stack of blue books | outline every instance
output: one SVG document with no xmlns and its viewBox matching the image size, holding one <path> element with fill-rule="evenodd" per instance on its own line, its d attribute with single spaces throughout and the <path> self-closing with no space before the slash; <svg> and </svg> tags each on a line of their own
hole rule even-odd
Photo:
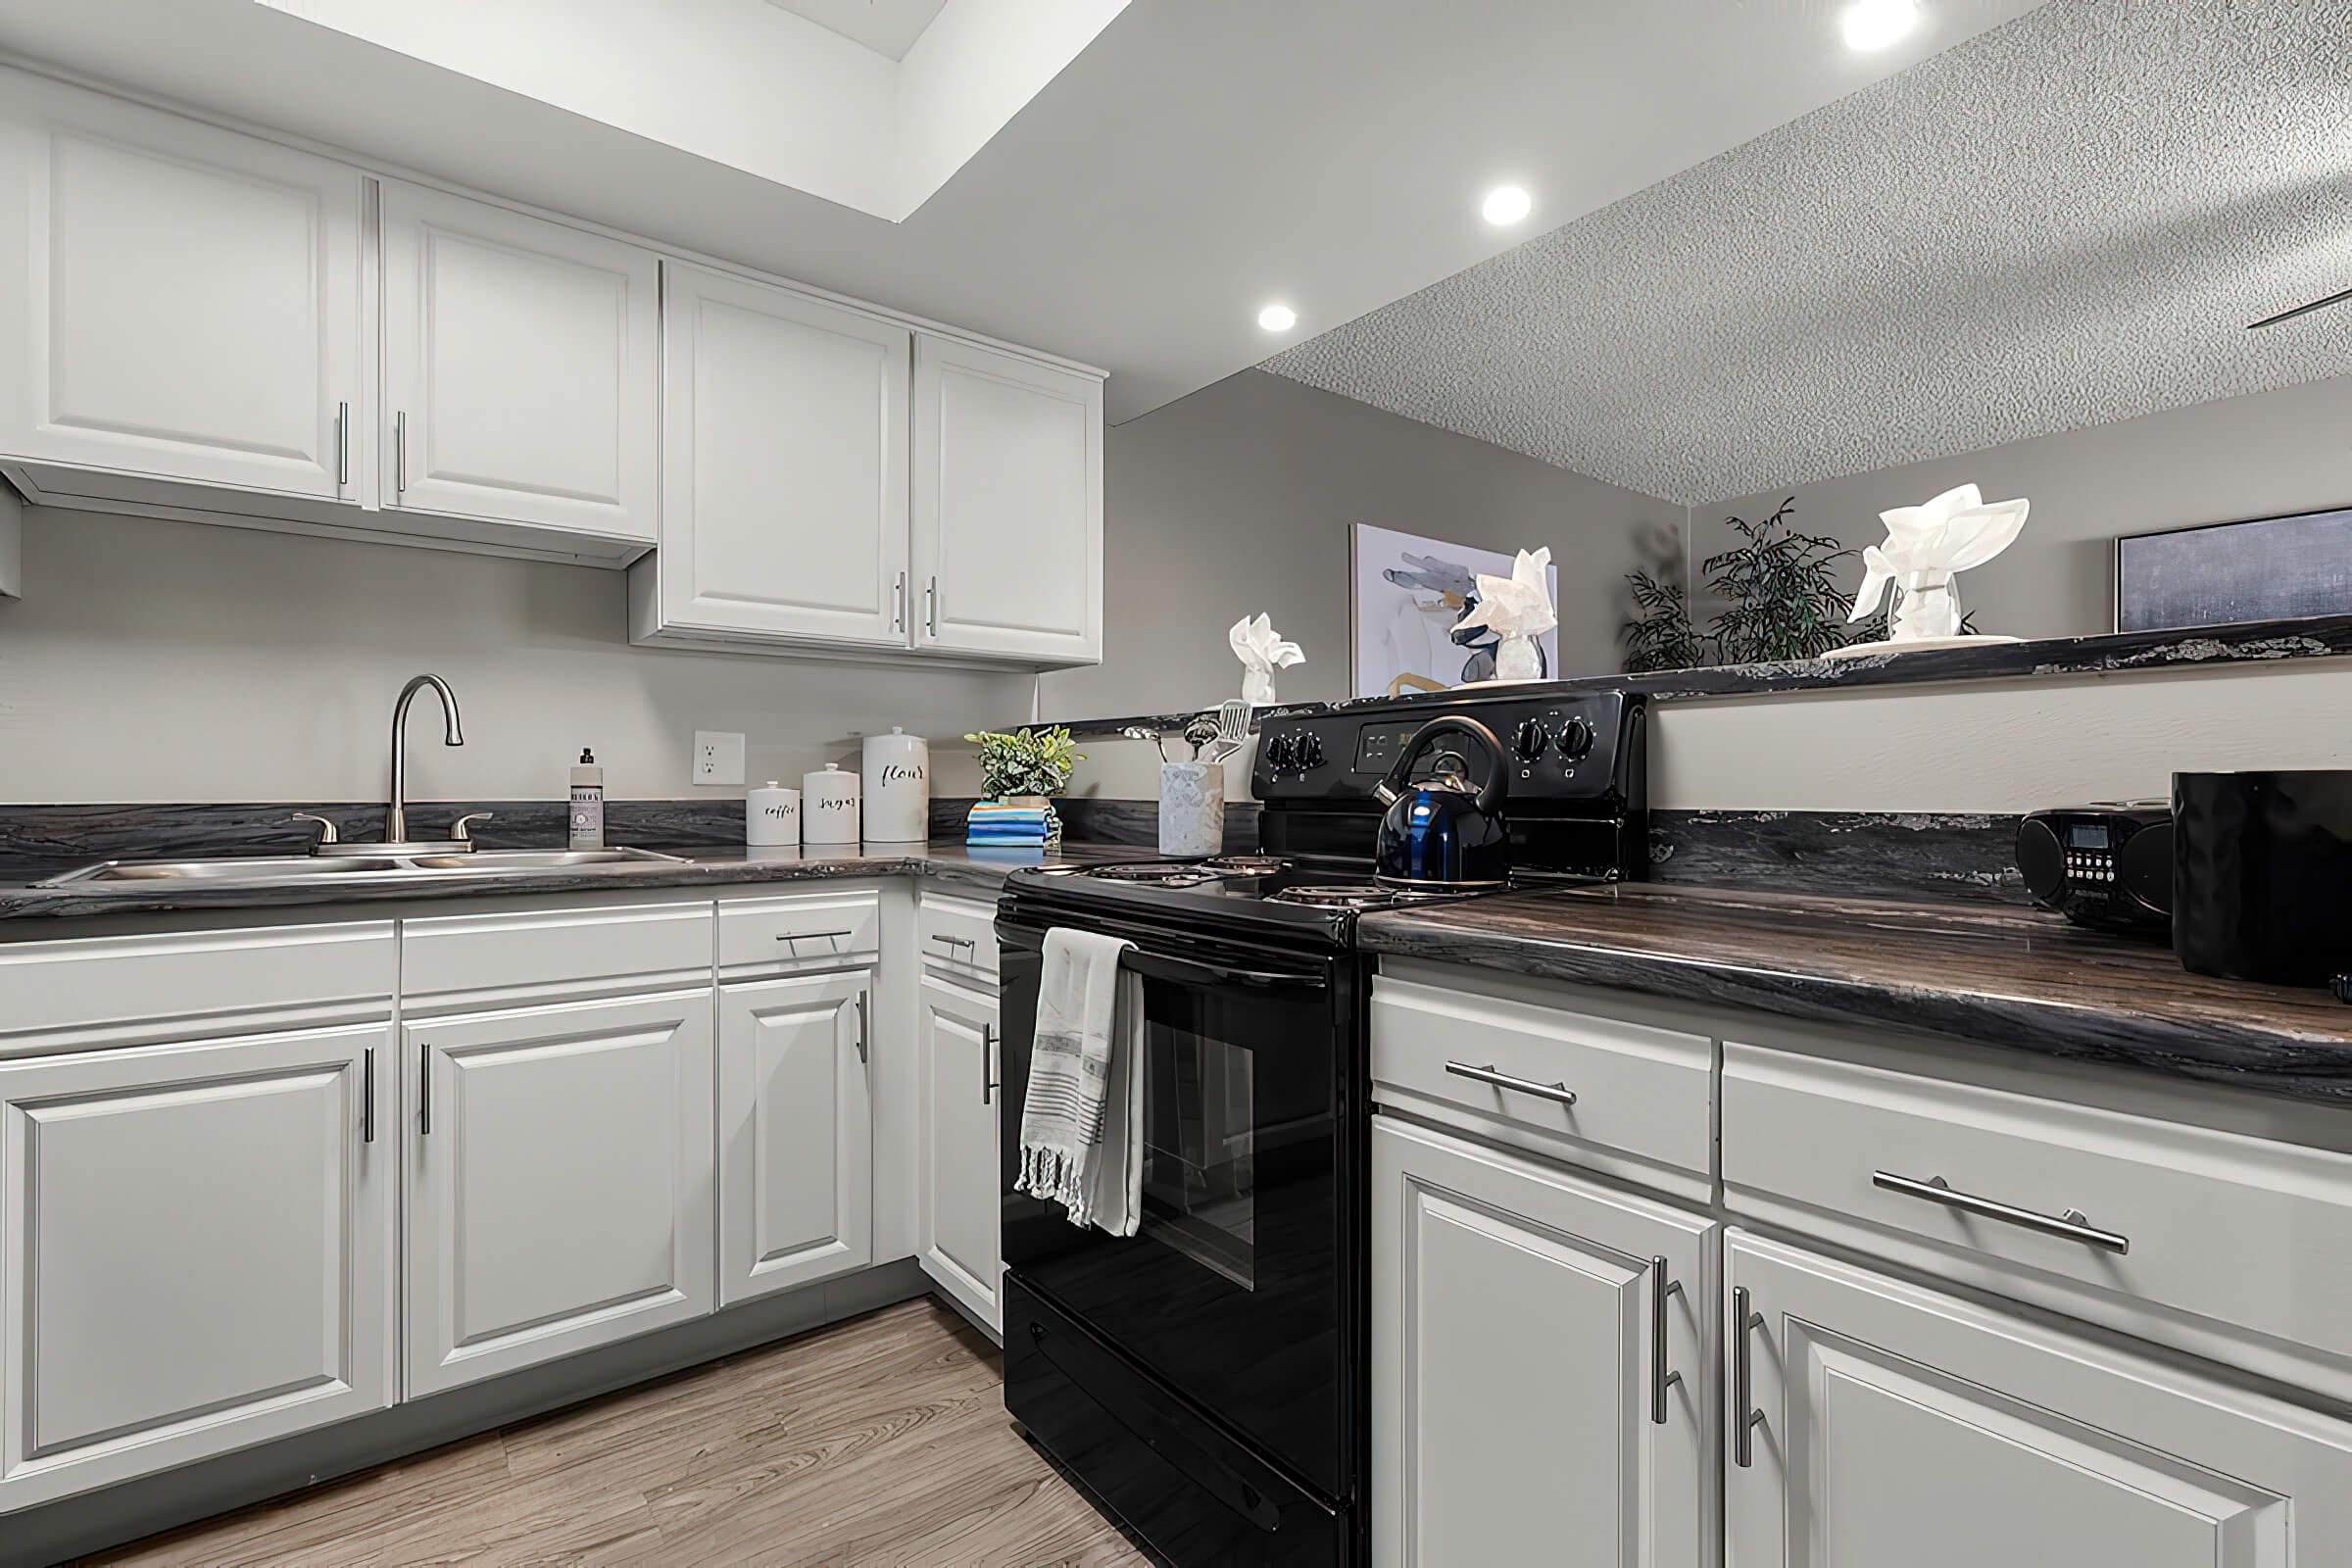
<svg viewBox="0 0 2352 1568">
<path fill-rule="evenodd" d="M 1059 842 L 1061 822 L 1049 802 L 981 801 L 973 807 L 967 819 L 967 845 L 1008 848 L 1043 848 Z"/>
</svg>

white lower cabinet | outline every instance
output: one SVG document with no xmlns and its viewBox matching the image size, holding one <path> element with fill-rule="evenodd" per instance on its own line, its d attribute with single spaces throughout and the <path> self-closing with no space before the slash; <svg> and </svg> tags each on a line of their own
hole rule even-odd
<svg viewBox="0 0 2352 1568">
<path fill-rule="evenodd" d="M 917 1226 L 918 1260 L 926 1274 L 975 1317 L 1002 1333 L 1002 1223 L 999 1128 L 998 998 L 927 975 L 922 980 L 918 1047 L 920 1061 L 920 1178 Z"/>
<path fill-rule="evenodd" d="M 404 1065 L 411 1075 L 407 1298 L 408 1389 L 412 1396 L 434 1393 L 701 1316 L 712 1309 L 712 995 L 709 987 L 669 994 L 427 1020 L 404 1025 Z"/>
<path fill-rule="evenodd" d="M 723 987 L 719 994 L 719 1298 L 724 1305 L 864 1267 L 872 1258 L 871 973 L 859 970 Z"/>
<path fill-rule="evenodd" d="M 2264 1568 L 2352 1561 L 2352 1426 L 2232 1386 L 2200 1372 L 1932 1292 L 1733 1229 L 1727 1239 L 1726 1526 L 1728 1560 L 1738 1568 L 1896 1564 L 1909 1568 Z"/>
<path fill-rule="evenodd" d="M 22 1507 L 381 1408 L 395 1396 L 390 1250 L 396 1181 L 386 1023 L 28 1058 L 0 1064 L 0 1512 Z"/>
<path fill-rule="evenodd" d="M 1714 1561 L 1713 1220 L 1577 1178 L 1564 1171 L 1385 1116 L 1374 1119 L 1372 1231 L 1372 1545 L 1381 1568 L 1473 1564 L 1697 1565 Z"/>
</svg>

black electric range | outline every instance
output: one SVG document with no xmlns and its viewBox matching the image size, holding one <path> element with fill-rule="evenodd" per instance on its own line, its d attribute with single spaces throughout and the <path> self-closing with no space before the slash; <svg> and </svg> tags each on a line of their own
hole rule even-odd
<svg viewBox="0 0 2352 1568">
<path fill-rule="evenodd" d="M 1352 1564 L 1367 1561 L 1369 1106 L 1367 1018 L 1370 962 L 1354 947 L 1355 920 L 1363 911 L 1485 895 L 1380 886 L 1370 873 L 1381 809 L 1371 791 L 1422 724 L 1445 713 L 1478 717 L 1505 741 L 1514 887 L 1638 877 L 1647 855 L 1642 702 L 1638 696 L 1498 690 L 1275 712 L 1261 721 L 1251 788 L 1262 805 L 1257 855 L 1015 871 L 1001 904 L 1005 1400 L 1027 1437 L 1163 1561 L 1174 1564 Z M 1121 962 L 1142 980 L 1144 1214 L 1128 1240 L 1070 1225 L 1062 1210 L 1012 1191 L 1046 930 L 1055 925 L 1120 934 L 1134 944 Z"/>
</svg>

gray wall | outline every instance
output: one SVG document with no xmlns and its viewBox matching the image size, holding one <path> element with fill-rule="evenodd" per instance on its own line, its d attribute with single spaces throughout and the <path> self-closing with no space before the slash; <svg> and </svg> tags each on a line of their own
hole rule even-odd
<svg viewBox="0 0 2352 1568">
<path fill-rule="evenodd" d="M 1241 669 L 1227 647 L 1226 630 L 1241 615 L 1262 611 L 1307 654 L 1305 664 L 1277 677 L 1283 699 L 1325 700 L 1348 696 L 1348 524 L 1362 521 L 1499 551 L 1549 545 L 1560 570 L 1560 667 L 1569 673 L 1617 668 L 1624 574 L 1636 566 L 1644 531 L 1680 528 L 1684 509 L 1261 371 L 1249 369 L 1108 432 L 1105 468 L 1106 564 L 1105 661 L 1098 667 L 1047 674 L 1039 686 L 1043 717 L 1087 717 L 1186 710 L 1239 694 Z"/>
<path fill-rule="evenodd" d="M 614 798 L 689 797 L 693 730 L 744 731 L 750 779 L 784 778 L 857 754 L 856 735 L 896 724 L 938 737 L 1029 714 L 1032 677 L 785 658 L 657 652 L 629 646 L 622 573 L 208 525 L 37 510 L 25 514 L 24 601 L 0 601 L 0 802 L 380 800 L 390 706 L 408 674 L 430 669 L 450 679 L 464 706 L 467 745 L 444 749 L 431 711 L 412 715 L 411 791 L 417 798 L 561 798 L 580 746 L 594 746 Z M 740 797 L 735 786 L 699 792 Z"/>
<path fill-rule="evenodd" d="M 1977 482 L 1988 501 L 2028 496 L 2034 504 L 2024 534 L 2002 557 L 1961 577 L 1962 600 L 1983 631 L 2034 638 L 2098 633 L 2112 629 L 2112 541 L 2121 534 L 2352 505 L 2352 375 L 2242 398 L 2184 408 L 1974 453 L 1741 497 L 1694 510 L 1690 538 L 1693 562 L 1727 545 L 1734 537 L 1721 520 L 1728 513 L 1754 520 L 1793 494 L 1796 525 L 1856 547 L 1884 540 L 1881 510 L 1919 503 L 1960 483 Z M 1859 583 L 1859 563 L 1846 563 L 1843 580 Z"/>
</svg>

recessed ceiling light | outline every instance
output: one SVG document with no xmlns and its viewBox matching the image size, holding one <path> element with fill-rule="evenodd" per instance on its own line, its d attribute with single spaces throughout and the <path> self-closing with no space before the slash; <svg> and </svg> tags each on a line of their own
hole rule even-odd
<svg viewBox="0 0 2352 1568">
<path fill-rule="evenodd" d="M 1919 8 L 1915 0 L 1854 0 L 1840 15 L 1840 28 L 1845 44 L 1856 52 L 1875 52 L 1890 46 L 1909 34 L 1919 23 Z"/>
<path fill-rule="evenodd" d="M 1489 223 L 1500 226 L 1514 224 L 1525 219 L 1532 208 L 1532 198 L 1524 188 L 1513 185 L 1497 186 L 1486 194 L 1481 207 L 1482 216 Z"/>
<path fill-rule="evenodd" d="M 1263 329 L 1270 332 L 1287 332 L 1297 324 L 1297 316 L 1294 310 L 1284 304 L 1269 304 L 1260 310 L 1256 318 L 1257 324 Z"/>
</svg>

